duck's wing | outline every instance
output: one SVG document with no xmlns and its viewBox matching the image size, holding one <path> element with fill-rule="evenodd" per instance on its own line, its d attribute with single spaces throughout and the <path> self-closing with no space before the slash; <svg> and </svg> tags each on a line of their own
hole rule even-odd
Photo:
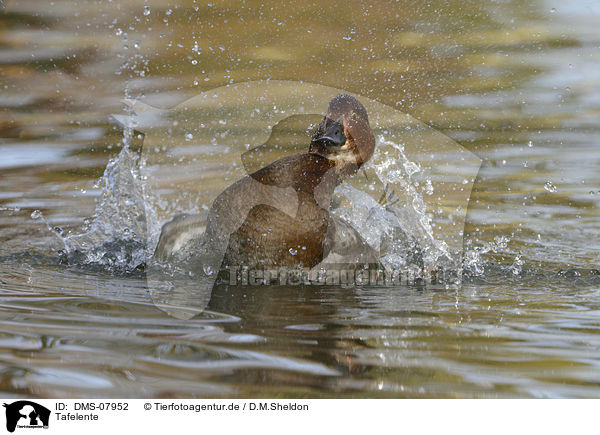
<svg viewBox="0 0 600 435">
<path fill-rule="evenodd" d="M 206 214 L 181 214 L 176 216 L 170 221 L 163 225 L 159 241 L 155 250 L 154 256 L 157 260 L 164 261 L 171 258 L 193 242 L 200 242 L 205 231 L 206 223 Z"/>
<path fill-rule="evenodd" d="M 353 226 L 339 217 L 335 216 L 330 218 L 329 227 L 326 244 L 328 248 L 328 253 L 327 262 L 354 264 L 379 264 L 379 253 L 369 245 Z"/>
</svg>

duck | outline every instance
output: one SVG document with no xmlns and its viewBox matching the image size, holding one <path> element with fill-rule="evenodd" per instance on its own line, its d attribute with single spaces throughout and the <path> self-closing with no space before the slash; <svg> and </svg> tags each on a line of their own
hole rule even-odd
<svg viewBox="0 0 600 435">
<path fill-rule="evenodd" d="M 372 157 L 375 147 L 374 135 L 369 123 L 367 111 L 357 98 L 348 94 L 339 94 L 329 102 L 326 112 L 311 139 L 306 152 L 283 157 L 244 177 L 225 189 L 213 202 L 206 217 L 195 215 L 179 215 L 163 225 L 153 256 L 160 261 L 185 258 L 206 271 L 207 264 L 222 268 L 239 267 L 257 268 L 278 267 L 314 267 L 338 247 L 348 245 L 348 239 L 366 245 L 351 226 L 332 217 L 331 206 L 335 187 L 354 174 Z"/>
</svg>

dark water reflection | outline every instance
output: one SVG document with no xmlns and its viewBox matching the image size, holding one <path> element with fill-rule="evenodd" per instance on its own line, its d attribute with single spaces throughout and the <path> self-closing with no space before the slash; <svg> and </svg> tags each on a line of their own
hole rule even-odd
<svg viewBox="0 0 600 435">
<path fill-rule="evenodd" d="M 597 24 L 600 12 L 595 2 L 506 1 L 360 2 L 348 2 L 344 9 L 330 2 L 246 2 L 243 8 L 229 1 L 206 3 L 187 1 L 168 7 L 152 2 L 115 0 L 110 3 L 55 1 L 41 8 L 35 0 L 9 1 L 0 16 L 0 360 L 0 390 L 5 395 L 119 397 L 250 397 L 600 397 L 600 283 L 598 278 L 600 221 L 600 78 Z M 471 274 L 460 289 L 291 287 L 247 288 L 215 295 L 208 312 L 180 321 L 154 306 L 142 273 L 122 276 L 59 264 L 60 241 L 38 220 L 31 220 L 32 211 L 40 209 L 50 225 L 69 230 L 79 228 L 92 213 L 100 191 L 93 185 L 121 144 L 122 130 L 109 121 L 109 114 L 121 112 L 125 93 L 157 106 L 169 107 L 203 91 L 227 84 L 268 78 L 311 82 L 346 89 L 406 112 L 457 141 L 483 160 L 468 211 L 465 244 Z"/>
</svg>

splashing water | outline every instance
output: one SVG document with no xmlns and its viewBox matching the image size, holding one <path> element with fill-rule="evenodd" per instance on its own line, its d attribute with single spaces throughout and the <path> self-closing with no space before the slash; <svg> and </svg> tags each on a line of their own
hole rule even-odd
<svg viewBox="0 0 600 435">
<path fill-rule="evenodd" d="M 444 241 L 436 239 L 422 195 L 415 185 L 415 175 L 422 171 L 420 166 L 406 157 L 403 146 L 379 135 L 375 154 L 367 167 L 373 169 L 379 180 L 385 187 L 385 202 L 381 204 L 377 202 L 369 195 L 346 184 L 339 185 L 336 192 L 347 199 L 348 205 L 333 212 L 348 222 L 356 229 L 370 246 L 381 253 L 381 262 L 384 267 L 392 269 L 417 268 L 424 270 L 431 270 L 442 267 L 458 270 L 459 259 L 451 255 L 447 245 Z"/>
<path fill-rule="evenodd" d="M 49 231 L 54 234 L 60 239 L 64 246 L 65 252 L 69 252 L 73 251 L 73 247 L 71 243 L 67 238 L 63 236 L 63 232 L 62 228 L 58 227 L 52 227 L 48 221 L 40 210 L 36 210 L 31 213 L 31 219 L 35 220 L 39 220 L 43 222 Z"/>
<path fill-rule="evenodd" d="M 369 165 L 385 187 L 386 203 L 380 204 L 366 193 L 347 184 L 339 185 L 335 192 L 347 199 L 347 204 L 331 212 L 352 225 L 372 248 L 381 253 L 381 264 L 388 268 L 415 268 L 428 270 L 446 264 L 456 264 L 444 242 L 436 239 L 421 194 L 415 186 L 414 178 L 421 170 L 420 166 L 407 158 L 402 146 L 379 136 L 376 154 Z M 63 255 L 69 263 L 100 268 L 112 272 L 128 272 L 144 266 L 146 261 L 146 214 L 145 193 L 141 182 L 139 154 L 130 149 L 133 128 L 127 126 L 124 130 L 124 146 L 118 156 L 109 162 L 98 185 L 103 191 L 94 215 L 80 234 L 59 235 L 66 246 Z"/>
<path fill-rule="evenodd" d="M 354 227 L 367 243 L 380 254 L 380 262 L 385 268 L 411 270 L 418 274 L 441 267 L 459 270 L 457 258 L 453 257 L 444 241 L 436 239 L 422 195 L 416 185 L 416 176 L 422 172 L 421 166 L 406 157 L 403 146 L 380 136 L 374 157 L 366 168 L 374 171 L 378 179 L 385 187 L 385 201 L 381 204 L 364 192 L 344 183 L 336 188 L 336 194 L 346 199 L 345 204 L 332 210 L 332 214 L 344 220 Z M 116 158 L 109 162 L 97 186 L 102 189 L 101 199 L 98 203 L 94 215 L 79 234 L 58 234 L 65 246 L 62 257 L 70 264 L 80 265 L 116 273 L 126 273 L 145 267 L 148 256 L 147 235 L 154 230 L 147 228 L 147 217 L 154 214 L 145 199 L 149 192 L 145 192 L 140 170 L 143 166 L 138 153 L 130 148 L 134 128 L 125 122 L 123 148 Z M 425 183 L 425 194 L 429 189 L 430 183 Z"/>
<path fill-rule="evenodd" d="M 92 217 L 80 233 L 61 236 L 66 247 L 62 257 L 70 264 L 81 265 L 117 273 L 126 273 L 144 267 L 146 259 L 145 243 L 146 237 L 146 219 L 144 194 L 140 173 L 140 157 L 138 153 L 130 149 L 133 132 L 132 127 L 126 127 L 124 131 L 123 148 L 116 158 L 110 160 L 103 175 L 97 184 L 102 190 L 101 198 Z"/>
<path fill-rule="evenodd" d="M 483 276 L 485 273 L 486 263 L 484 260 L 483 256 L 488 253 L 496 253 L 501 252 L 507 248 L 510 238 L 506 236 L 496 236 L 492 242 L 486 243 L 479 247 L 470 248 L 465 250 L 464 265 L 465 271 L 474 276 Z M 519 270 L 517 274 L 519 273 L 522 263 L 519 258 L 515 263 Z"/>
</svg>

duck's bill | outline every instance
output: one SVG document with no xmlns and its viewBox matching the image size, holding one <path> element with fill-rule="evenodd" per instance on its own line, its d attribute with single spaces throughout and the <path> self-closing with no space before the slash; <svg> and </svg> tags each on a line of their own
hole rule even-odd
<svg viewBox="0 0 600 435">
<path fill-rule="evenodd" d="M 329 155 L 334 154 L 341 152 L 344 143 L 340 144 L 335 143 L 331 138 L 326 137 L 322 137 L 311 142 L 310 151 L 311 153 L 320 155 L 325 157 Z"/>
<path fill-rule="evenodd" d="M 342 146 L 345 145 L 347 139 L 344 133 L 344 128 L 342 123 L 333 121 L 331 119 L 325 118 L 313 138 L 311 144 L 311 152 L 323 155 L 340 152 Z"/>
</svg>

